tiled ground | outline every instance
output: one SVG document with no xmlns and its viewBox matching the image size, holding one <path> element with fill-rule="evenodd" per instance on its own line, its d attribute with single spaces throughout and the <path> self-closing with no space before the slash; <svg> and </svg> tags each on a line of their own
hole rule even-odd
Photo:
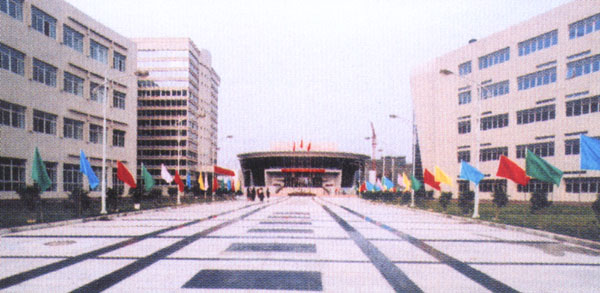
<svg viewBox="0 0 600 293">
<path fill-rule="evenodd" d="M 110 221 L 97 221 L 3 235 L 0 239 L 0 289 L 10 292 L 98 292 L 175 292 L 214 291 L 241 292 L 255 291 L 282 292 L 298 291 L 355 292 L 391 292 L 395 291 L 456 292 L 516 291 L 533 292 L 591 292 L 600 290 L 600 252 L 540 237 L 363 201 L 355 198 L 274 198 L 264 203 L 240 201 L 207 204 L 116 218 Z"/>
</svg>

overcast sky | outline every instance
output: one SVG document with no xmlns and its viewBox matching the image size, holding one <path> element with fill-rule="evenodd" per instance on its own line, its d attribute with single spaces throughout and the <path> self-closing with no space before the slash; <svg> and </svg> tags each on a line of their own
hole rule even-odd
<svg viewBox="0 0 600 293">
<path fill-rule="evenodd" d="M 319 0 L 284 1 L 124 0 L 66 0 L 82 11 L 126 37 L 190 37 L 198 47 L 207 49 L 212 53 L 213 67 L 222 79 L 219 94 L 219 163 L 233 168 L 238 153 L 268 150 L 272 142 L 295 141 L 336 142 L 340 151 L 371 154 L 370 142 L 364 139 L 371 134 L 370 121 L 376 125 L 380 154 L 411 156 L 411 127 L 406 123 L 388 118 L 390 113 L 412 120 L 409 75 L 411 68 L 466 45 L 470 38 L 480 39 L 565 3 L 570 0 L 421 0 L 417 1 L 385 0 L 356 1 L 348 0 L 333 1 Z"/>
</svg>

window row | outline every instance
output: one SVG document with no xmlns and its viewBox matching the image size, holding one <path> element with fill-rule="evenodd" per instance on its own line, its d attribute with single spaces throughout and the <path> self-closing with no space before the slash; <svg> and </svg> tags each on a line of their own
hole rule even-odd
<svg viewBox="0 0 600 293">
<path fill-rule="evenodd" d="M 154 150 L 138 150 L 137 153 L 138 156 L 177 156 L 178 154 L 178 150 L 156 150 L 152 149 Z M 186 156 L 186 150 L 179 150 L 181 156 Z"/>
<path fill-rule="evenodd" d="M 143 146 L 178 146 L 178 140 L 138 140 L 138 147 Z M 179 142 L 179 146 L 185 146 L 187 145 L 187 141 L 185 140 L 180 140 Z"/>
<path fill-rule="evenodd" d="M 504 114 L 501 114 L 487 117 L 481 118 L 480 123 L 480 129 L 483 131 L 490 129 L 500 128 L 507 127 L 509 123 L 509 120 L 508 113 Z"/>
<path fill-rule="evenodd" d="M 23 0 L 0 0 L 0 11 L 7 14 L 12 17 L 18 20 L 22 21 L 23 19 Z"/>
<path fill-rule="evenodd" d="M 589 74 L 594 72 L 598 72 L 600 69 L 600 54 L 592 56 L 583 59 L 567 63 L 567 79 L 574 78 L 580 76 Z"/>
<path fill-rule="evenodd" d="M 157 116 L 186 116 L 187 114 L 187 110 L 138 110 L 138 117 L 142 117 L 146 116 L 150 117 Z"/>
<path fill-rule="evenodd" d="M 480 192 L 494 192 L 497 190 L 505 191 L 506 193 L 507 184 L 507 180 L 505 179 L 483 179 L 485 180 L 481 180 L 478 186 Z"/>
<path fill-rule="evenodd" d="M 470 61 L 463 63 L 459 65 L 459 75 L 461 76 L 466 75 L 472 72 L 471 61 Z"/>
<path fill-rule="evenodd" d="M 499 160 L 501 155 L 508 156 L 508 147 L 498 147 L 494 148 L 489 148 L 481 149 L 479 158 L 480 162 L 493 161 Z"/>
<path fill-rule="evenodd" d="M 529 54 L 543 49 L 548 48 L 557 44 L 558 30 L 553 30 L 553 31 L 543 34 L 522 42 L 518 43 L 519 56 L 525 56 Z"/>
<path fill-rule="evenodd" d="M 569 117 L 574 116 L 578 116 L 586 114 L 598 112 L 599 108 L 599 100 L 600 96 L 595 96 L 593 97 L 589 97 L 570 101 L 566 102 L 566 116 Z"/>
<path fill-rule="evenodd" d="M 184 130 L 180 130 L 180 131 L 172 129 L 152 129 L 148 130 L 138 130 L 138 136 L 186 136 L 188 131 Z"/>
<path fill-rule="evenodd" d="M 580 177 L 578 178 L 565 178 L 564 180 L 566 184 L 565 185 L 566 192 L 571 193 L 591 193 L 595 194 L 600 192 L 600 177 Z"/>
<path fill-rule="evenodd" d="M 525 158 L 527 150 L 529 150 L 539 157 L 543 157 L 554 156 L 555 147 L 554 142 L 542 142 L 544 143 L 539 143 L 523 145 L 516 145 L 516 158 Z"/>
<path fill-rule="evenodd" d="M 187 96 L 187 90 L 138 90 L 138 97 L 151 97 L 170 96 Z M 138 86 L 140 85 L 139 84 L 145 82 L 143 81 L 138 81 Z"/>
<path fill-rule="evenodd" d="M 462 161 L 466 162 L 470 162 L 470 151 L 468 150 L 464 151 L 458 151 L 457 155 L 458 163 L 461 163 Z"/>
<path fill-rule="evenodd" d="M 138 99 L 138 106 L 141 107 L 170 107 L 183 106 L 187 106 L 187 100 L 180 99 L 174 100 L 146 100 Z"/>
<path fill-rule="evenodd" d="M 138 127 L 151 126 L 176 126 L 181 125 L 182 127 L 186 126 L 187 120 L 180 120 L 182 121 L 171 119 L 164 119 L 166 120 L 155 119 L 149 120 L 142 119 L 138 120 Z"/>
<path fill-rule="evenodd" d="M 518 90 L 525 90 L 539 86 L 545 85 L 556 82 L 556 67 L 551 68 L 539 71 L 529 74 L 517 77 L 518 86 Z"/>
<path fill-rule="evenodd" d="M 481 93 L 481 99 L 485 100 L 486 99 L 494 97 L 499 96 L 505 95 L 509 93 L 509 81 L 507 80 L 505 81 L 499 82 L 494 84 L 488 85 L 482 88 Z"/>
<path fill-rule="evenodd" d="M 462 92 L 458 94 L 459 105 L 466 104 L 470 103 L 471 101 L 471 91 L 465 91 L 467 92 Z"/>
<path fill-rule="evenodd" d="M 509 61 L 510 57 L 510 48 L 508 47 L 503 49 L 502 49 L 487 55 L 480 57 L 479 58 L 479 70 L 483 69 L 499 64 Z"/>
<path fill-rule="evenodd" d="M 533 179 L 530 179 L 527 185 L 523 186 L 519 184 L 517 184 L 517 191 L 520 192 L 530 193 L 539 191 L 546 192 L 548 193 L 553 192 L 553 184 L 551 183 L 541 181 L 537 179 L 531 178 Z"/>
<path fill-rule="evenodd" d="M 24 74 L 24 64 L 25 54 L 17 50 L 5 45 L 0 42 L 0 68 L 4 69 L 23 76 Z"/>
<path fill-rule="evenodd" d="M 600 14 L 597 14 L 582 20 L 576 22 L 569 25 L 569 38 L 572 39 L 584 36 L 584 35 L 600 30 Z"/>
<path fill-rule="evenodd" d="M 459 134 L 463 134 L 470 133 L 471 131 L 471 121 L 469 120 L 467 121 L 462 121 L 458 122 L 458 132 Z"/>
<path fill-rule="evenodd" d="M 539 107 L 517 111 L 517 124 L 527 124 L 531 123 L 544 121 L 551 120 L 555 119 L 555 104 Z"/>
<path fill-rule="evenodd" d="M 13 127 L 18 128 L 25 128 L 25 107 L 15 104 L 0 100 L 0 125 L 4 125 Z"/>
</svg>

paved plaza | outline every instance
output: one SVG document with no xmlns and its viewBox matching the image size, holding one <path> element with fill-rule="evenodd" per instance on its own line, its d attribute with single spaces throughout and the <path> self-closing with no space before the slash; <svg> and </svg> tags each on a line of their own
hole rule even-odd
<svg viewBox="0 0 600 293">
<path fill-rule="evenodd" d="M 276 197 L 264 203 L 239 200 L 166 209 L 132 215 L 0 235 L 0 289 L 9 292 L 173 292 L 216 291 L 239 292 L 258 291 L 391 292 L 397 291 L 420 292 L 592 292 L 600 289 L 600 252 L 587 248 L 529 234 L 477 224 L 466 220 L 449 218 L 425 212 L 371 203 L 357 198 L 321 197 Z"/>
</svg>

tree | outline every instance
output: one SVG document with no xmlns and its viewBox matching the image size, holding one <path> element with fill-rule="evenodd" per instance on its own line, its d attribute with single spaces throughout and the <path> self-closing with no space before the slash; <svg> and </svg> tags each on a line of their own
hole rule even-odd
<svg viewBox="0 0 600 293">
<path fill-rule="evenodd" d="M 106 197 L 108 209 L 110 211 L 118 211 L 119 195 L 118 189 L 110 188 L 108 188 L 106 192 Z"/>
<path fill-rule="evenodd" d="M 78 217 L 82 216 L 83 211 L 88 210 L 91 206 L 91 200 L 88 195 L 89 195 L 89 191 L 86 191 L 78 187 L 75 187 L 68 195 L 69 199 L 74 205 Z"/>
<path fill-rule="evenodd" d="M 530 200 L 531 204 L 530 211 L 533 214 L 537 211 L 551 205 L 551 202 L 548 201 L 548 193 L 542 190 L 537 190 L 532 193 Z"/>
<path fill-rule="evenodd" d="M 464 214 L 468 214 L 472 211 L 473 205 L 474 195 L 474 191 L 468 190 L 460 193 L 458 199 L 458 205 L 463 213 Z"/>
<path fill-rule="evenodd" d="M 508 204 L 508 199 L 509 197 L 505 191 L 503 187 L 498 185 L 494 190 L 494 193 L 492 194 L 493 198 L 493 202 L 496 206 L 495 217 L 494 219 L 497 221 L 499 217 L 500 209 Z"/>
<path fill-rule="evenodd" d="M 29 211 L 37 211 L 36 220 L 39 222 L 43 220 L 41 191 L 36 183 L 35 185 L 30 185 L 23 188 L 18 189 L 17 192 L 21 202 Z"/>
<path fill-rule="evenodd" d="M 594 212 L 599 223 L 600 223 L 600 192 L 597 196 L 597 200 L 592 203 L 592 209 Z"/>
<path fill-rule="evenodd" d="M 448 206 L 451 200 L 452 196 L 452 192 L 442 192 L 439 198 L 439 202 L 441 207 L 443 208 L 444 212 L 446 212 Z"/>
</svg>

